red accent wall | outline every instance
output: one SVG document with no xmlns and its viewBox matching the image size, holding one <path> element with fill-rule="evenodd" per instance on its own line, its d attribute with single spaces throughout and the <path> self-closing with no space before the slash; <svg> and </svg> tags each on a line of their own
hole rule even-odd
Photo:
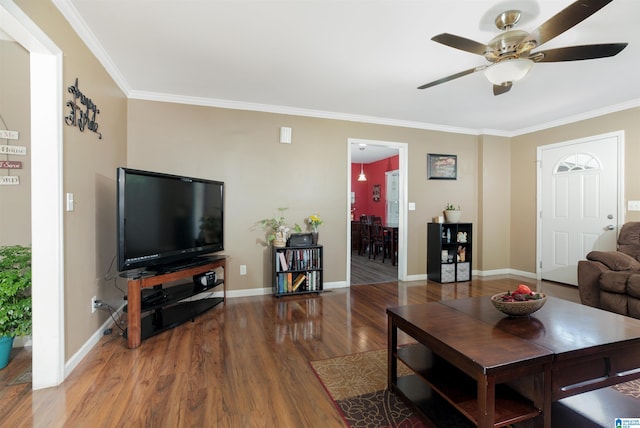
<svg viewBox="0 0 640 428">
<path fill-rule="evenodd" d="M 361 214 L 378 216 L 382 218 L 383 224 L 386 220 L 386 211 L 385 207 L 386 193 L 386 185 L 385 172 L 399 169 L 399 156 L 397 155 L 375 162 L 368 164 L 364 164 L 364 172 L 367 179 L 366 183 L 357 181 L 361 168 L 361 164 L 357 163 L 352 163 L 351 168 L 351 191 L 356 193 L 356 203 L 351 205 L 355 220 L 358 220 Z M 373 202 L 373 186 L 379 184 L 381 189 L 379 202 Z"/>
</svg>

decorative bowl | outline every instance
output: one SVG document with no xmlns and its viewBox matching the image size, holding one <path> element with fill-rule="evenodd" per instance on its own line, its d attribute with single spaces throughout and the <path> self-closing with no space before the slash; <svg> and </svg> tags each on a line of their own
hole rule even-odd
<svg viewBox="0 0 640 428">
<path fill-rule="evenodd" d="M 496 309 L 512 317 L 521 317 L 528 316 L 543 307 L 546 302 L 546 295 L 542 293 L 535 293 L 541 296 L 539 299 L 535 299 L 519 301 L 505 301 L 501 300 L 501 297 L 509 293 L 499 293 L 491 296 L 491 300 Z"/>
</svg>

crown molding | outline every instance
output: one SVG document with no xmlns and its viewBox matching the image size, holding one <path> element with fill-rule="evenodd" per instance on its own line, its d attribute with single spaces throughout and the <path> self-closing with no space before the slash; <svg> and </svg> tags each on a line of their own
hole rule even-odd
<svg viewBox="0 0 640 428">
<path fill-rule="evenodd" d="M 521 129 L 511 133 L 510 137 L 514 137 L 534 132 L 540 131 L 573 123 L 594 118 L 600 116 L 638 107 L 640 106 L 640 99 L 638 99 L 598 109 L 570 116 L 553 121 L 544 123 L 531 127 Z"/>
<path fill-rule="evenodd" d="M 131 92 L 131 87 L 111 58 L 98 41 L 95 35 L 86 24 L 71 1 L 67 0 L 52 0 L 52 1 L 80 38 L 103 66 L 107 72 L 125 95 Z"/>
<path fill-rule="evenodd" d="M 411 128 L 471 135 L 481 135 L 478 130 L 411 121 L 407 121 L 380 117 L 335 112 L 274 105 L 234 101 L 230 100 L 183 96 L 168 94 L 134 90 L 129 93 L 129 98 L 134 99 L 204 106 L 240 110 L 255 111 L 271 113 L 329 119 Z"/>
</svg>

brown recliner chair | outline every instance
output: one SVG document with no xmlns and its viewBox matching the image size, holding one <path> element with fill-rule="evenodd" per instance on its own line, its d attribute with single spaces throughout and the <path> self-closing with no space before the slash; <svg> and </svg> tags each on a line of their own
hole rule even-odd
<svg viewBox="0 0 640 428">
<path fill-rule="evenodd" d="M 587 260 L 578 261 L 578 279 L 580 300 L 583 304 L 640 319 L 640 222 L 631 222 L 623 225 L 618 238 L 618 250 L 609 252 L 593 251 L 586 255 Z"/>
</svg>

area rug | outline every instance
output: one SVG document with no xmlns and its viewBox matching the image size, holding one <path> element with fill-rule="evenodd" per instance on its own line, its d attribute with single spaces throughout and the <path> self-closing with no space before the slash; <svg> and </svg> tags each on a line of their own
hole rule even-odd
<svg viewBox="0 0 640 428">
<path fill-rule="evenodd" d="M 320 381 L 336 405 L 346 423 L 353 428 L 376 428 L 380 427 L 407 428 L 420 428 L 429 426 L 421 419 L 397 396 L 387 389 L 387 350 L 378 350 L 318 361 L 314 361 L 310 363 Z M 459 413 L 454 410 L 450 404 L 437 396 L 432 400 L 438 404 L 427 415 L 440 428 L 460 428 L 473 427 L 474 425 Z M 398 361 L 398 377 L 412 374 L 409 368 Z"/>
<path fill-rule="evenodd" d="M 387 350 L 378 350 L 311 362 L 310 363 L 318 378 L 337 407 L 343 418 L 350 427 L 357 428 L 392 427 L 405 428 L 416 427 L 428 427 L 399 397 L 387 390 Z M 435 419 L 437 427 L 460 427 L 473 426 L 468 420 L 456 412 L 451 410 L 448 404 L 444 401 L 430 418 Z M 624 394 L 640 399 L 640 380 L 617 384 L 613 388 Z M 409 368 L 398 362 L 398 377 L 411 374 Z"/>
<path fill-rule="evenodd" d="M 397 397 L 386 389 L 387 381 L 387 353 L 386 349 L 360 353 L 334 358 L 316 361 L 310 363 L 316 374 L 349 426 L 356 428 L 385 427 L 427 427 L 424 423 L 414 415 L 410 408 Z M 407 367 L 399 363 L 398 371 L 400 375 L 407 375 L 411 373 Z"/>
</svg>

